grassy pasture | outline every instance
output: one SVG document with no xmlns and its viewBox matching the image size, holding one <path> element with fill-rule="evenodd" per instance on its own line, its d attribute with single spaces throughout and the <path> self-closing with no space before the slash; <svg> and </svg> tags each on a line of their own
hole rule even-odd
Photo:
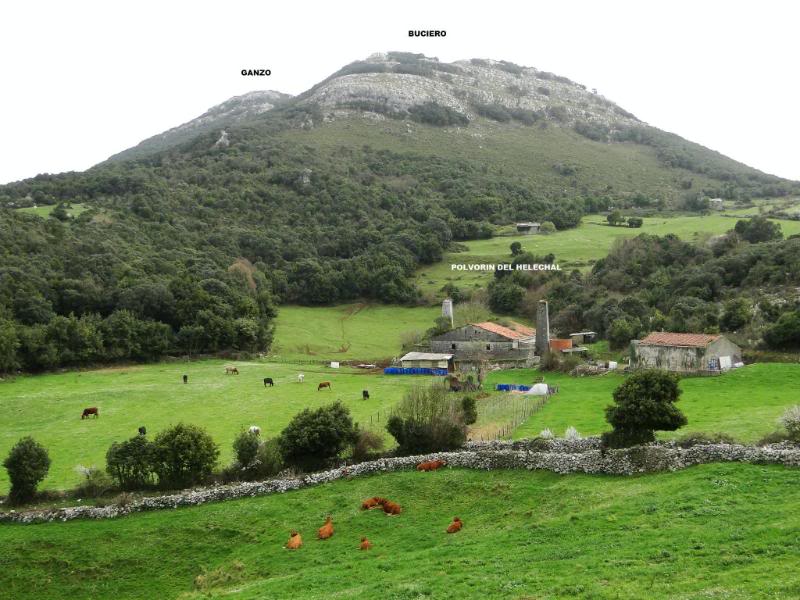
<svg viewBox="0 0 800 600">
<path fill-rule="evenodd" d="M 690 431 L 725 432 L 744 442 L 752 442 L 777 428 L 776 421 L 787 407 L 800 402 L 800 364 L 761 363 L 747 366 L 718 377 L 683 378 L 680 383 L 683 393 L 678 405 L 687 417 L 688 425 L 677 432 L 663 433 L 662 437 L 676 437 Z M 514 431 L 514 438 L 535 437 L 543 428 L 549 428 L 557 435 L 562 435 L 567 427 L 574 426 L 582 435 L 596 435 L 610 428 L 605 421 L 604 408 L 612 403 L 612 392 L 623 380 L 623 376 L 613 373 L 603 376 L 574 378 L 563 374 L 545 373 L 545 380 L 552 385 L 559 385 L 560 390 L 542 409 Z M 541 373 L 530 369 L 490 373 L 486 383 L 493 387 L 497 383 L 529 383 Z"/>
<path fill-rule="evenodd" d="M 56 205 L 44 205 L 42 206 L 29 207 L 17 209 L 21 212 L 37 215 L 46 219 L 56 207 Z M 89 206 L 81 203 L 75 203 L 71 205 L 71 207 L 66 209 L 67 213 L 70 217 L 76 217 L 90 208 Z"/>
<path fill-rule="evenodd" d="M 0 596 L 17 600 L 196 598 L 514 598 L 796 598 L 800 593 L 798 533 L 800 529 L 800 470 L 770 466 L 713 463 L 677 472 L 625 478 L 578 475 L 560 476 L 549 472 L 444 470 L 432 473 L 402 472 L 345 480 L 294 492 L 183 509 L 138 514 L 116 520 L 0 526 Z M 403 514 L 393 519 L 375 511 L 359 511 L 360 500 L 377 494 L 397 500 L 404 508 Z M 334 516 L 334 537 L 324 542 L 313 539 L 326 514 Z M 305 544 L 298 552 L 282 549 L 290 529 L 299 529 Z M 466 524 L 459 534 L 448 535 L 443 531 L 455 514 Z M 367 536 L 375 546 L 368 553 L 357 550 L 360 536 Z"/>
<path fill-rule="evenodd" d="M 0 429 L 0 456 L 5 457 L 11 447 L 21 436 L 32 435 L 49 449 L 52 461 L 50 473 L 41 488 L 68 488 L 79 482 L 76 465 L 105 466 L 105 453 L 110 444 L 134 436 L 140 424 L 146 426 L 151 436 L 167 426 L 182 421 L 204 426 L 221 447 L 221 464 L 227 464 L 232 458 L 231 445 L 240 428 L 255 424 L 262 428 L 262 435 L 272 436 L 280 432 L 296 413 L 307 407 L 312 409 L 339 399 L 350 408 L 354 421 L 368 421 L 369 416 L 396 403 L 411 385 L 434 378 L 367 374 L 359 369 L 331 369 L 324 366 L 207 360 L 187 363 L 167 363 L 23 377 L 0 383 L 0 414 L 4 415 Z M 95 405 L 101 410 L 99 419 L 80 420 L 82 408 Z M 223 374 L 225 364 L 236 364 L 241 372 L 239 376 Z M 0 472 L 0 494 L 8 491 L 7 473 L 3 468 Z M 316 391 L 319 381 L 332 381 L 332 390 Z M 273 377 L 276 386 L 265 389 L 262 381 L 265 376 Z M 365 402 L 360 396 L 363 389 L 369 389 L 371 398 Z M 295 381 L 298 372 L 306 374 L 302 385 Z M 190 383 L 182 385 L 181 376 L 188 373 Z"/>
<path fill-rule="evenodd" d="M 606 256 L 616 241 L 644 233 L 661 236 L 671 233 L 687 241 L 697 241 L 709 234 L 721 234 L 735 227 L 736 219 L 724 214 L 714 214 L 705 216 L 645 217 L 642 228 L 609 227 L 604 218 L 594 215 L 584 217 L 582 224 L 577 228 L 546 235 L 523 235 L 501 236 L 489 239 L 465 242 L 469 249 L 464 252 L 446 253 L 442 262 L 420 269 L 415 280 L 420 289 L 435 292 L 449 282 L 467 289 L 486 285 L 492 272 L 453 271 L 451 265 L 465 263 L 495 263 L 512 259 L 509 247 L 512 242 L 519 241 L 525 250 L 541 257 L 552 252 L 563 270 L 588 269 L 594 261 Z M 800 222 L 780 220 L 780 224 L 785 236 L 800 233 Z"/>
<path fill-rule="evenodd" d="M 286 361 L 329 360 L 356 360 L 371 361 L 399 356 L 401 347 L 401 335 L 405 332 L 415 330 L 423 331 L 433 326 L 434 320 L 441 312 L 440 307 L 406 307 L 364 304 L 349 304 L 326 307 L 281 306 L 276 322 L 276 336 L 271 353 L 276 360 Z"/>
</svg>

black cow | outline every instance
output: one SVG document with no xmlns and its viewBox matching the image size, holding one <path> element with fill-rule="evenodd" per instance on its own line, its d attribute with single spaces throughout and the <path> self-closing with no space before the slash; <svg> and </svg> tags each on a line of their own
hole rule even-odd
<svg viewBox="0 0 800 600">
<path fill-rule="evenodd" d="M 366 400 L 370 398 L 368 390 L 363 390 L 362 393 L 362 399 Z"/>
<path fill-rule="evenodd" d="M 145 426 L 140 426 L 138 429 L 138 431 L 139 435 L 144 436 L 146 435 L 147 431 Z"/>
<path fill-rule="evenodd" d="M 182 377 L 184 385 L 188 383 L 188 375 L 184 374 Z"/>
<path fill-rule="evenodd" d="M 268 384 L 270 387 L 274 386 L 274 382 L 272 378 L 268 377 L 267 377 L 263 380 L 264 386 L 265 388 Z"/>
</svg>

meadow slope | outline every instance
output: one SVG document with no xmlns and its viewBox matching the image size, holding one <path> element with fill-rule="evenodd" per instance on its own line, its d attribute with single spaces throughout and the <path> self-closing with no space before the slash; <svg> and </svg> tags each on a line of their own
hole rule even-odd
<svg viewBox="0 0 800 600">
<path fill-rule="evenodd" d="M 296 492 L 108 520 L 0 527 L 0 597 L 18 600 L 197 598 L 512 598 L 796 598 L 800 593 L 798 533 L 800 529 L 800 470 L 773 466 L 719 464 L 701 466 L 678 472 L 626 478 L 577 475 L 560 476 L 549 472 L 445 470 L 433 473 L 401 472 L 337 482 Z M 404 513 L 392 519 L 376 511 L 360 512 L 359 501 L 376 493 L 401 502 Z M 313 539 L 326 514 L 334 516 L 334 538 L 323 542 Z M 294 527 L 304 536 L 305 546 L 295 553 L 282 547 Z M 460 534 L 447 535 L 444 530 L 455 514 L 466 523 Z M 375 545 L 369 553 L 357 550 L 360 536 L 367 536 Z"/>
</svg>

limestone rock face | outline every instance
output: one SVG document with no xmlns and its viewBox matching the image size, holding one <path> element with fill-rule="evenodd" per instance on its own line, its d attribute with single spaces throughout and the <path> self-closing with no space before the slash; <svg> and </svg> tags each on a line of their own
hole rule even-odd
<svg viewBox="0 0 800 600">
<path fill-rule="evenodd" d="M 639 124 L 638 119 L 601 95 L 565 78 L 529 67 L 523 67 L 504 61 L 476 59 L 458 61 L 454 63 L 440 63 L 438 59 L 402 53 L 378 53 L 344 68 L 300 97 L 300 104 L 314 104 L 323 109 L 328 118 L 356 113 L 377 112 L 384 114 L 401 114 L 413 106 L 433 102 L 459 112 L 471 121 L 481 116 L 475 106 L 499 106 L 509 110 L 520 109 L 537 112 L 544 118 L 557 124 L 571 126 L 579 121 L 607 126 Z"/>
</svg>

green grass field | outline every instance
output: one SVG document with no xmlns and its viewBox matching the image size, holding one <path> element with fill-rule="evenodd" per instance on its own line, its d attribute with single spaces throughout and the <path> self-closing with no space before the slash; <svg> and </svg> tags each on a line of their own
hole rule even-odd
<svg viewBox="0 0 800 600">
<path fill-rule="evenodd" d="M 676 437 L 690 431 L 719 432 L 727 433 L 744 442 L 753 442 L 777 428 L 776 421 L 787 407 L 800 402 L 800 364 L 762 363 L 750 365 L 717 377 L 683 378 L 680 384 L 683 393 L 678 405 L 688 419 L 687 426 L 676 432 L 662 432 L 662 438 Z M 604 408 L 612 403 L 612 392 L 623 380 L 623 375 L 611 374 L 601 376 L 577 378 L 555 373 L 544 373 L 545 380 L 552 385 L 559 385 L 559 394 L 552 396 L 547 405 L 514 432 L 514 438 L 535 437 L 543 428 L 549 428 L 560 437 L 568 426 L 574 426 L 582 435 L 596 435 L 609 429 L 604 417 Z M 541 373 L 529 369 L 491 373 L 485 385 L 493 386 L 497 383 L 529 383 Z"/>
<path fill-rule="evenodd" d="M 42 206 L 29 207 L 17 209 L 21 212 L 38 215 L 44 218 L 48 217 L 52 211 L 56 208 L 56 205 L 46 205 Z M 73 203 L 70 208 L 67 208 L 67 214 L 71 217 L 76 217 L 90 208 L 88 205 L 77 203 Z"/>
<path fill-rule="evenodd" d="M 295 414 L 307 407 L 315 408 L 339 399 L 349 407 L 355 421 L 368 422 L 369 416 L 392 405 L 402 398 L 404 391 L 416 383 L 433 378 L 374 375 L 357 369 L 331 369 L 324 366 L 208 360 L 185 363 L 168 363 L 24 377 L 0 383 L 0 414 L 5 415 L 0 428 L 0 456 L 4 457 L 19 438 L 30 434 L 48 448 L 52 461 L 50 473 L 40 488 L 60 489 L 74 486 L 79 480 L 77 465 L 104 467 L 106 451 L 112 442 L 125 440 L 135 435 L 140 424 L 146 426 L 151 436 L 167 426 L 182 421 L 204 426 L 221 447 L 221 464 L 228 464 L 232 457 L 231 445 L 240 428 L 255 424 L 262 428 L 262 435 L 270 437 L 280 432 Z M 80 420 L 82 408 L 96 405 L 101 410 L 99 419 Z M 3 468 L 0 472 L 0 494 L 8 491 L 7 472 Z M 236 364 L 241 372 L 239 376 L 223 374 L 225 364 Z M 317 391 L 317 382 L 332 381 L 332 390 Z M 262 381 L 265 376 L 273 377 L 276 386 L 265 389 Z M 365 402 L 360 396 L 363 389 L 369 389 L 371 398 Z M 305 383 L 296 383 L 298 372 L 305 373 Z M 180 382 L 184 372 L 190 377 L 187 386 Z"/>
<path fill-rule="evenodd" d="M 115 520 L 0 526 L 0 597 L 18 600 L 105 598 L 125 599 L 260 598 L 490 598 L 729 598 L 798 598 L 800 589 L 798 532 L 800 528 L 800 469 L 716 463 L 676 472 L 634 477 L 558 475 L 549 472 L 444 470 L 432 473 L 402 472 L 346 480 L 285 494 L 130 516 Z M 358 510 L 361 499 L 378 494 L 397 500 L 405 510 L 398 518 Z M 313 539 L 326 514 L 332 514 L 336 534 L 327 542 Z M 291 528 L 302 534 L 305 546 L 295 552 L 282 549 Z M 443 532 L 454 515 L 461 517 L 465 529 L 451 536 Z M 357 550 L 360 536 L 367 536 L 375 546 L 368 553 Z"/>
<path fill-rule="evenodd" d="M 489 239 L 466 242 L 467 252 L 445 253 L 443 261 L 419 270 L 415 280 L 420 289 L 435 293 L 449 282 L 466 289 L 485 286 L 492 274 L 487 272 L 453 271 L 451 265 L 466 263 L 495 263 L 512 259 L 509 247 L 512 242 L 519 241 L 525 250 L 539 256 L 552 253 L 563 270 L 577 269 L 588 269 L 594 261 L 606 256 L 616 241 L 641 234 L 664 235 L 672 233 L 687 241 L 698 241 L 708 234 L 714 235 L 723 233 L 734 227 L 737 219 L 721 214 L 703 216 L 688 216 L 644 218 L 643 227 L 635 229 L 608 226 L 604 218 L 594 215 L 584 217 L 582 224 L 577 228 L 558 232 L 548 235 L 524 235 L 502 236 Z M 780 224 L 785 236 L 800 233 L 800 222 L 780 220 Z"/>
<path fill-rule="evenodd" d="M 280 306 L 276 323 L 276 336 L 271 354 L 275 359 L 283 361 L 334 360 L 353 360 L 370 361 L 391 358 L 399 355 L 401 350 L 401 334 L 410 331 L 425 331 L 434 325 L 434 319 L 442 314 L 439 306 L 413 308 L 385 305 L 359 304 L 350 304 L 329 307 Z"/>
</svg>

